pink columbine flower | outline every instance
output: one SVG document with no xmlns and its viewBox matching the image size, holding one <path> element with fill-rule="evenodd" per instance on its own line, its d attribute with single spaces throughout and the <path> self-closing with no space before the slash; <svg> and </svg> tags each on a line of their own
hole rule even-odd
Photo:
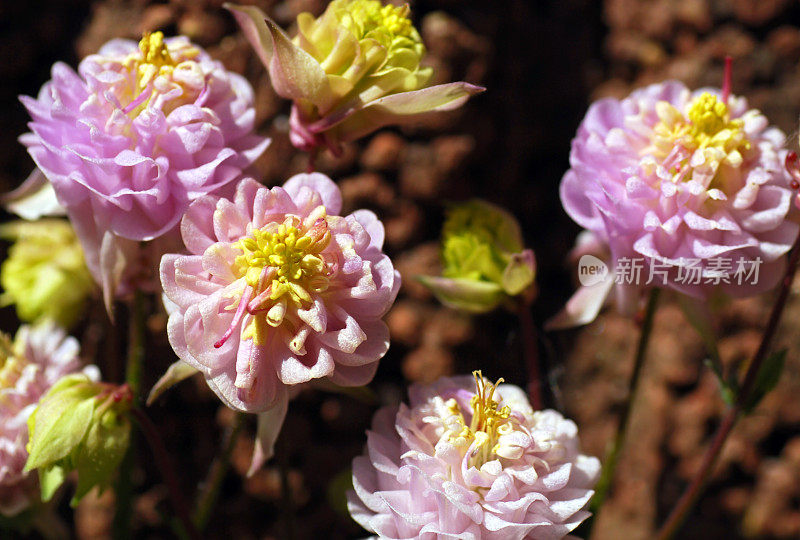
<svg viewBox="0 0 800 540">
<path fill-rule="evenodd" d="M 608 250 L 611 270 L 617 279 L 614 288 L 618 306 L 625 313 L 636 307 L 642 289 L 648 286 L 668 287 L 702 300 L 717 291 L 733 296 L 753 295 L 771 289 L 781 277 L 786 255 L 798 234 L 798 224 L 786 219 L 792 203 L 791 177 L 783 165 L 787 155 L 782 131 L 769 127 L 767 120 L 758 110 L 748 109 L 746 100 L 712 88 L 690 92 L 681 82 L 671 81 L 637 90 L 624 100 L 602 99 L 591 106 L 572 144 L 571 167 L 562 180 L 561 197 L 565 210 L 575 221 L 594 235 L 594 242 Z M 640 265 L 639 278 L 627 274 L 634 263 Z M 582 304 L 596 305 L 594 295 L 584 295 Z M 608 294 L 611 286 L 594 287 L 597 294 Z M 623 262 L 626 275 L 620 276 Z"/>
<path fill-rule="evenodd" d="M 180 226 L 189 255 L 166 254 L 161 261 L 161 278 L 165 295 L 172 304 L 168 327 L 169 340 L 181 360 L 202 372 L 208 383 L 228 407 L 249 412 L 285 409 L 290 387 L 324 377 L 339 385 L 353 386 L 369 383 L 389 345 L 388 328 L 381 319 L 392 304 L 400 285 L 400 276 L 382 250 L 384 231 L 381 222 L 367 209 L 341 217 L 341 191 L 323 174 L 295 175 L 281 187 L 267 188 L 250 178 L 240 181 L 233 200 L 209 196 L 192 203 Z"/>
<path fill-rule="evenodd" d="M 554 410 L 533 411 L 522 389 L 515 386 L 489 383 L 476 371 L 474 380 L 464 376 L 441 379 L 430 386 L 414 385 L 409 390 L 410 404 L 381 409 L 375 415 L 364 455 L 353 460 L 353 480 L 355 491 L 348 493 L 348 508 L 354 520 L 381 538 L 402 539 L 468 538 L 473 539 L 558 539 L 564 537 L 590 515 L 584 508 L 593 494 L 592 489 L 600 469 L 599 460 L 580 454 L 576 425 Z"/>
<path fill-rule="evenodd" d="M 79 344 L 77 340 L 68 336 L 51 322 L 32 327 L 23 325 L 19 330 L 13 344 L 7 336 L 0 334 L 0 514 L 8 517 L 20 513 L 38 498 L 37 480 L 36 475 L 23 472 L 28 455 L 26 448 L 28 437 L 28 419 L 42 395 L 63 376 L 81 370 L 81 364 L 78 358 Z M 82 370 L 93 380 L 100 380 L 96 366 L 88 366 Z"/>
<path fill-rule="evenodd" d="M 146 34 L 139 44 L 128 40 L 112 40 L 81 62 L 77 73 L 61 62 L 53 65 L 52 80 L 44 85 L 36 99 L 22 95 L 21 100 L 32 116 L 31 131 L 20 139 L 53 187 L 81 238 L 89 266 L 99 283 L 107 284 L 103 278 L 119 260 L 111 251 L 122 240 L 147 242 L 175 228 L 191 201 L 234 181 L 263 152 L 269 141 L 253 134 L 255 114 L 252 88 L 244 78 L 229 71 L 185 37 L 164 39 L 162 32 Z M 41 183 L 44 178 L 33 174 L 33 181 Z"/>
</svg>

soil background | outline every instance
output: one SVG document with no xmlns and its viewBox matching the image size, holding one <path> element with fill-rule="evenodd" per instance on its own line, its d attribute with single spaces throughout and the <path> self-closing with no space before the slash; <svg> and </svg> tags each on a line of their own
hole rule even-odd
<svg viewBox="0 0 800 540">
<path fill-rule="evenodd" d="M 564 261 L 579 229 L 561 209 L 557 187 L 568 166 L 569 143 L 589 103 L 604 96 L 623 97 L 635 87 L 673 77 L 693 88 L 721 84 L 725 54 L 734 57 L 733 88 L 788 134 L 791 148 L 796 146 L 800 93 L 800 4 L 786 0 L 415 0 L 410 4 L 436 70 L 435 83 L 463 79 L 489 88 L 461 109 L 413 129 L 385 130 L 348 147 L 340 159 L 323 156 L 318 167 L 342 186 L 346 212 L 365 207 L 375 210 L 387 227 L 386 249 L 403 275 L 404 286 L 388 318 L 393 344 L 367 394 L 346 395 L 306 390 L 292 402 L 278 445 L 278 456 L 252 478 L 245 478 L 254 428 L 250 423 L 236 441 L 233 464 L 207 531 L 209 537 L 341 539 L 365 536 L 342 507 L 350 461 L 362 451 L 365 430 L 376 407 L 403 399 L 408 384 L 480 368 L 486 376 L 526 384 L 517 319 L 507 311 L 471 318 L 439 306 L 413 276 L 437 273 L 439 234 L 446 202 L 481 197 L 510 209 L 521 221 L 527 243 L 537 254 L 539 295 L 534 307 L 537 324 L 553 315 L 573 291 L 573 267 Z M 27 115 L 16 96 L 37 94 L 55 60 L 73 65 L 112 37 L 139 39 L 144 30 L 184 34 L 251 81 L 256 90 L 259 130 L 274 140 L 251 174 L 271 186 L 306 168 L 306 158 L 288 142 L 288 103 L 273 94 L 265 71 L 219 1 L 78 0 L 18 2 L 0 1 L 0 190 L 17 187 L 34 166 L 16 138 L 26 130 Z M 715 380 L 702 365 L 703 346 L 673 301 L 667 297 L 658 314 L 641 393 L 611 499 L 598 518 L 594 539 L 650 539 L 695 470 L 723 409 Z M 679 536 L 684 539 L 800 538 L 800 334 L 800 302 L 796 286 L 778 341 L 790 350 L 786 371 L 775 392 L 733 432 L 704 498 Z M 540 347 L 548 376 L 548 403 L 577 421 L 585 452 L 602 457 L 626 394 L 637 330 L 636 323 L 609 312 L 582 330 L 540 335 Z M 233 417 L 197 377 L 176 387 L 149 409 L 172 451 L 187 498 L 193 498 Z M 729 369 L 737 369 L 755 349 L 771 302 L 768 296 L 729 303 L 719 312 L 720 349 Z M 139 441 L 134 537 L 159 538 L 171 535 L 169 502 L 147 448 Z M 79 329 L 85 358 L 101 366 L 106 379 L 121 381 L 126 313 L 120 304 L 117 327 L 110 327 L 101 308 L 93 310 Z M 59 511 L 79 539 L 109 536 L 114 500 L 108 493 L 86 499 L 73 515 L 64 496 Z M 164 336 L 166 319 L 153 301 L 144 387 L 148 389 L 175 358 Z M 327 3 L 321 0 L 266 0 L 255 3 L 288 28 L 300 11 L 321 12 Z M 3 331 L 13 332 L 17 324 L 12 307 L 0 310 Z"/>
</svg>

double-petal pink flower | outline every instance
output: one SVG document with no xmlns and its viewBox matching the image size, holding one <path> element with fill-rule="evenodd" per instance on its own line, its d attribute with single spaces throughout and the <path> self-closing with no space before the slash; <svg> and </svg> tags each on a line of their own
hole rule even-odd
<svg viewBox="0 0 800 540">
<path fill-rule="evenodd" d="M 378 410 L 368 433 L 366 453 L 353 461 L 353 482 L 355 490 L 348 494 L 349 512 L 359 524 L 382 539 L 415 539 L 432 540 L 444 538 L 505 540 L 524 539 L 553 540 L 563 538 L 590 514 L 585 509 L 600 469 L 599 460 L 580 454 L 576 425 L 553 410 L 534 411 L 522 390 L 514 385 L 491 385 L 477 373 L 475 379 L 462 376 L 442 379 L 431 385 L 413 385 L 409 390 L 410 404 Z"/>
<path fill-rule="evenodd" d="M 268 411 L 279 427 L 292 387 L 323 377 L 338 385 L 353 386 L 369 383 L 389 345 L 388 328 L 381 319 L 393 303 L 400 285 L 400 276 L 382 250 L 385 229 L 372 211 L 362 210 L 341 217 L 341 192 L 329 178 L 317 173 L 294 176 L 282 186 L 269 189 L 250 179 L 240 181 L 233 200 L 209 196 L 192 203 L 180 226 L 189 255 L 166 254 L 161 262 L 161 280 L 171 311 L 168 327 L 169 341 L 182 361 L 202 372 L 208 383 L 226 405 L 237 410 L 256 413 Z"/>
<path fill-rule="evenodd" d="M 119 270 L 121 254 L 133 242 L 152 240 L 174 229 L 192 200 L 233 182 L 263 152 L 269 141 L 253 134 L 255 116 L 252 88 L 243 77 L 227 71 L 222 64 L 184 37 L 165 39 L 161 33 L 146 34 L 140 43 L 127 40 L 112 40 L 81 62 L 77 73 L 61 62 L 52 67 L 52 79 L 43 86 L 36 99 L 24 95 L 21 100 L 32 116 L 31 131 L 20 139 L 54 189 L 59 202 L 65 208 L 83 244 L 89 266 L 96 279 L 107 288 L 115 286 L 108 274 Z M 32 181 L 41 184 L 45 178 L 32 174 Z"/>
<path fill-rule="evenodd" d="M 794 194 L 784 162 L 787 156 L 784 133 L 771 126 L 759 110 L 749 109 L 746 100 L 712 88 L 690 92 L 681 82 L 671 81 L 636 90 L 624 100 L 602 99 L 591 106 L 573 139 L 569 170 L 561 182 L 561 199 L 566 212 L 580 225 L 590 232 L 579 251 L 598 255 L 605 250 L 607 263 L 616 276 L 580 290 L 558 319 L 557 325 L 590 321 L 613 286 L 618 306 L 624 313 L 636 309 L 642 290 L 650 286 L 672 288 L 702 301 L 719 292 L 736 297 L 756 294 L 776 286 L 786 264 L 785 256 L 798 234 L 798 223 L 788 218 Z"/>
</svg>

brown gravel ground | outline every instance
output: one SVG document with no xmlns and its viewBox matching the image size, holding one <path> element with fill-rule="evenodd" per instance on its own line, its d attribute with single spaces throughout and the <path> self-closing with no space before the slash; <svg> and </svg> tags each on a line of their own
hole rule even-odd
<svg viewBox="0 0 800 540">
<path fill-rule="evenodd" d="M 413 276 L 437 271 L 437 240 L 445 201 L 479 196 L 506 206 L 518 216 L 539 263 L 539 294 L 534 313 L 539 324 L 555 312 L 571 292 L 570 269 L 562 262 L 578 230 L 560 209 L 556 187 L 568 164 L 569 141 L 590 100 L 605 96 L 624 96 L 634 87 L 674 76 L 692 87 L 721 84 L 723 56 L 734 56 L 734 91 L 747 97 L 788 134 L 795 134 L 800 102 L 800 5 L 786 0 L 550 0 L 419 0 L 410 2 L 437 71 L 436 81 L 465 80 L 490 88 L 459 111 L 413 129 L 386 130 L 347 148 L 341 159 L 321 158 L 319 168 L 340 182 L 347 212 L 363 206 L 375 210 L 387 226 L 387 249 L 405 279 L 398 301 L 388 317 L 394 343 L 372 384 L 373 400 L 309 391 L 294 400 L 279 442 L 279 456 L 250 480 L 243 477 L 252 447 L 252 424 L 236 442 L 232 467 L 208 530 L 210 538 L 355 538 L 364 533 L 341 510 L 341 486 L 351 459 L 361 451 L 366 427 L 377 404 L 401 400 L 408 383 L 482 368 L 487 375 L 525 384 L 516 319 L 505 311 L 471 319 L 438 306 Z M 126 0 L 0 2 L 0 115 L 0 189 L 17 186 L 33 165 L 15 138 L 25 130 L 26 115 L 15 96 L 36 93 L 56 59 L 73 64 L 112 37 L 138 38 L 145 29 L 185 34 L 252 81 L 256 89 L 259 130 L 274 139 L 253 174 L 270 186 L 305 168 L 306 158 L 288 143 L 288 105 L 271 91 L 265 72 L 218 0 Z M 702 367 L 703 347 L 673 302 L 668 297 L 658 314 L 643 383 L 612 498 L 598 519 L 595 539 L 649 539 L 697 467 L 722 408 L 714 378 Z M 800 538 L 800 338 L 794 326 L 800 318 L 800 299 L 794 294 L 778 341 L 794 350 L 777 390 L 733 432 L 705 497 L 679 537 L 688 539 Z M 583 330 L 544 336 L 540 344 L 550 379 L 549 403 L 577 420 L 586 452 L 601 456 L 625 397 L 636 332 L 634 323 L 609 312 Z M 174 453 L 186 495 L 192 498 L 232 417 L 200 380 L 189 380 L 164 397 L 150 410 Z M 756 347 L 770 298 L 738 301 L 725 306 L 719 322 L 721 352 L 729 366 L 744 361 Z M 170 535 L 168 500 L 145 447 L 137 471 L 136 538 L 159 538 Z M 109 329 L 101 309 L 94 310 L 82 328 L 85 356 L 101 365 L 108 380 L 121 380 L 120 351 L 124 350 L 124 331 Z M 78 538 L 103 538 L 109 535 L 114 496 L 107 494 L 81 503 L 72 522 Z M 145 384 L 149 387 L 174 358 L 166 340 L 164 314 L 151 316 Z M 264 0 L 257 3 L 287 27 L 299 11 L 322 12 L 323 0 Z M 0 310 L 5 331 L 16 328 L 12 310 Z M 287 473 L 291 503 L 286 505 L 280 467 Z M 61 510 L 66 520 L 72 520 L 65 498 Z"/>
</svg>

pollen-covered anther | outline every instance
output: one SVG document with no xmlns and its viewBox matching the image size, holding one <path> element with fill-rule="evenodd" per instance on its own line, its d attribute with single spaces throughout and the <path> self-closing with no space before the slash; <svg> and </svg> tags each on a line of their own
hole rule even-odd
<svg viewBox="0 0 800 540">
<path fill-rule="evenodd" d="M 507 452 L 501 443 L 500 437 L 513 433 L 518 426 L 520 420 L 512 415 L 508 406 L 499 407 L 499 403 L 494 398 L 495 389 L 503 382 L 502 378 L 493 384 L 487 381 L 482 375 L 480 371 L 474 371 L 477 392 L 470 399 L 470 405 L 472 409 L 472 418 L 468 427 L 465 422 L 463 415 L 457 402 L 453 399 L 447 401 L 445 405 L 453 416 L 456 424 L 449 434 L 450 442 L 460 447 L 465 447 L 469 453 L 470 464 L 477 467 L 497 457 L 512 459 L 519 456 L 519 451 Z"/>
</svg>

